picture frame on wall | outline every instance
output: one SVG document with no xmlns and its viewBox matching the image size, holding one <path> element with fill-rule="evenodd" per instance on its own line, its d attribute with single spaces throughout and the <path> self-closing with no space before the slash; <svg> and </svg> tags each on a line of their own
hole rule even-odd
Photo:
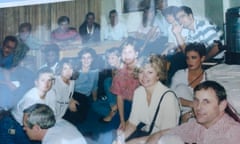
<svg viewBox="0 0 240 144">
<path fill-rule="evenodd" d="M 145 6 L 146 0 L 123 0 L 123 12 L 126 13 L 132 12 L 143 11 Z"/>
</svg>

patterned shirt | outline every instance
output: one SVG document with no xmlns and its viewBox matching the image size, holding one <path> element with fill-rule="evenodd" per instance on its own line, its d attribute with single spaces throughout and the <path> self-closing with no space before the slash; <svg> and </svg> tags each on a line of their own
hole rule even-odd
<svg viewBox="0 0 240 144">
<path fill-rule="evenodd" d="M 129 73 L 126 68 L 122 68 L 124 69 L 120 69 L 116 74 L 113 79 L 111 90 L 111 92 L 117 95 L 117 96 L 121 96 L 123 99 L 132 100 L 133 98 L 133 94 L 135 90 L 139 85 L 139 83 L 138 79 L 135 79 L 132 73 Z"/>
<path fill-rule="evenodd" d="M 172 134 L 179 136 L 185 142 L 190 144 L 194 143 L 201 144 L 236 144 L 240 142 L 240 124 L 234 120 L 229 116 L 225 113 L 222 118 L 216 123 L 208 129 L 201 125 L 196 122 L 196 120 L 192 120 L 187 123 L 181 125 L 181 126 L 174 128 L 168 132 Z"/>
<path fill-rule="evenodd" d="M 204 44 L 208 49 L 207 48 L 208 52 L 210 49 L 210 45 L 211 47 L 214 42 L 214 40 L 220 40 L 221 32 L 217 30 L 216 26 L 209 23 L 209 22 L 202 20 L 195 20 L 194 26 L 194 30 L 190 30 L 188 31 L 188 35 L 186 39 L 186 42 L 189 43 L 196 42 L 200 42 Z"/>
</svg>

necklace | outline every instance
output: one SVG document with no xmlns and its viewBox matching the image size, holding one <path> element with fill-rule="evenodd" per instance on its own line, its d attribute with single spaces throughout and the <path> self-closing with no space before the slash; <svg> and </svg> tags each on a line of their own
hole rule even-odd
<svg viewBox="0 0 240 144">
<path fill-rule="evenodd" d="M 188 86 L 190 86 L 198 79 L 203 75 L 204 71 L 203 70 L 200 74 L 189 83 Z"/>
</svg>

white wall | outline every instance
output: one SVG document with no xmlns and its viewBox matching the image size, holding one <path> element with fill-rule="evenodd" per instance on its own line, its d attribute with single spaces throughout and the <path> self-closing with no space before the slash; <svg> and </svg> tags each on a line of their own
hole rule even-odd
<svg viewBox="0 0 240 144">
<path fill-rule="evenodd" d="M 119 13 L 119 20 L 125 23 L 127 27 L 129 32 L 131 32 L 136 31 L 139 24 L 140 23 L 141 23 L 142 12 L 138 12 L 122 13 L 123 5 L 123 0 L 102 0 L 102 5 L 101 20 L 102 29 L 107 24 L 108 20 L 108 12 L 112 9 L 116 9 Z M 202 17 L 204 17 L 205 16 L 204 3 L 205 5 L 204 0 L 169 0 L 168 3 L 170 5 L 175 5 L 179 6 L 182 5 L 186 5 L 192 8 L 195 15 Z"/>
</svg>

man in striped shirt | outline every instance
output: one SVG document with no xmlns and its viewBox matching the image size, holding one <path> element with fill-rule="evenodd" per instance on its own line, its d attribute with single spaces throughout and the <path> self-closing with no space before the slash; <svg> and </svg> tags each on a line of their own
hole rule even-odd
<svg viewBox="0 0 240 144">
<path fill-rule="evenodd" d="M 181 51 L 184 52 L 187 43 L 191 43 L 196 42 L 203 43 L 206 47 L 208 52 L 207 57 L 207 59 L 212 57 L 216 55 L 219 51 L 219 49 L 217 41 L 220 41 L 221 32 L 217 29 L 216 25 L 211 25 L 208 21 L 204 20 L 199 20 L 195 18 L 194 19 L 193 13 L 191 8 L 186 6 L 182 6 L 176 11 L 175 16 L 180 25 L 174 29 L 173 30 L 174 33 L 178 43 L 180 46 Z M 186 28 L 188 31 L 188 36 L 184 38 L 181 34 L 182 28 Z"/>
</svg>

